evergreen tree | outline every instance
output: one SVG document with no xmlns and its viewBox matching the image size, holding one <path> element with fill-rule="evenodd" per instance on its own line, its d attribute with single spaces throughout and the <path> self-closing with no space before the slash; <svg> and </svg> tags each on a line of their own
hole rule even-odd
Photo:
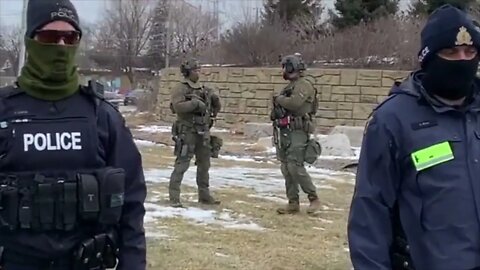
<svg viewBox="0 0 480 270">
<path fill-rule="evenodd" d="M 333 25 L 338 28 L 344 28 L 358 24 L 361 22 L 367 22 L 383 16 L 391 15 L 396 13 L 398 9 L 398 4 L 399 0 L 337 0 L 335 3 L 335 9 L 338 14 L 330 10 L 330 15 Z"/>
<path fill-rule="evenodd" d="M 272 24 L 278 20 L 284 24 L 288 24 L 292 22 L 299 17 L 305 16 L 309 18 L 319 18 L 321 10 L 321 0 L 266 0 L 264 4 L 264 10 L 263 17 L 266 22 Z"/>
<path fill-rule="evenodd" d="M 473 0 L 416 0 L 415 2 L 410 5 L 410 13 L 418 15 L 426 14 L 430 14 L 431 13 L 437 8 L 445 4 L 450 4 L 464 10 L 468 10 L 469 7 L 477 1 Z"/>
<path fill-rule="evenodd" d="M 151 61 L 151 67 L 158 69 L 163 68 L 165 64 L 166 49 L 167 39 L 167 24 L 168 16 L 169 0 L 161 0 L 157 2 L 157 6 L 154 8 L 153 20 L 151 32 L 151 37 L 149 42 L 148 55 Z"/>
</svg>

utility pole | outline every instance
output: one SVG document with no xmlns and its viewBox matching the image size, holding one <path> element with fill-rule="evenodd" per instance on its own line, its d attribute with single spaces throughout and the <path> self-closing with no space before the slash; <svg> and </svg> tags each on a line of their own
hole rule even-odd
<svg viewBox="0 0 480 270">
<path fill-rule="evenodd" d="M 165 68 L 167 68 L 169 67 L 170 55 L 170 48 L 172 29 L 172 25 L 171 21 L 172 13 L 172 2 L 173 1 L 169 0 L 167 6 L 167 30 L 166 47 L 165 64 Z"/>
<path fill-rule="evenodd" d="M 21 75 L 21 71 L 25 61 L 25 57 L 26 51 L 23 37 L 24 36 L 20 37 L 20 48 L 18 64 L 18 71 L 17 75 Z M 23 34 L 26 30 L 26 17 L 28 2 L 28 0 L 23 0 L 22 17 L 21 28 Z"/>
<path fill-rule="evenodd" d="M 218 41 L 220 38 L 220 27 L 219 10 L 219 2 L 218 0 L 214 0 L 214 10 L 216 25 L 216 37 Z"/>
</svg>

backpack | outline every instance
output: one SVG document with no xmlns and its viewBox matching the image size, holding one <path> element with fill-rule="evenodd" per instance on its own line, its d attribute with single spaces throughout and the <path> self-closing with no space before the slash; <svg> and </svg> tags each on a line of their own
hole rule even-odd
<svg viewBox="0 0 480 270">
<path fill-rule="evenodd" d="M 318 96 L 318 90 L 314 83 L 315 81 L 314 77 L 310 75 L 308 75 L 304 77 L 312 86 L 314 89 L 315 90 L 313 99 L 312 104 L 312 108 L 310 113 L 309 114 L 311 118 L 317 114 L 318 110 L 319 103 Z"/>
</svg>

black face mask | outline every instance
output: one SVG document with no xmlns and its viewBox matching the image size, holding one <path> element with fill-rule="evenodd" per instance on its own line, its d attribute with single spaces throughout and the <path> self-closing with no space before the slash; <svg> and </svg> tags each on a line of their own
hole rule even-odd
<svg viewBox="0 0 480 270">
<path fill-rule="evenodd" d="M 478 67 L 479 59 L 476 57 L 470 60 L 447 60 L 436 55 L 429 61 L 425 69 L 425 74 L 422 79 L 422 83 L 426 91 L 431 94 L 450 100 L 457 100 L 470 95 L 472 91 L 473 83 Z"/>
</svg>

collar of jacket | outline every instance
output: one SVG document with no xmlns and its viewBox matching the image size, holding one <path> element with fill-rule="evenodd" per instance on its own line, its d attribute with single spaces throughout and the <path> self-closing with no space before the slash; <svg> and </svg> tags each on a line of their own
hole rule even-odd
<svg viewBox="0 0 480 270">
<path fill-rule="evenodd" d="M 182 79 L 181 77 L 181 83 L 186 84 L 188 84 L 191 88 L 195 89 L 199 89 L 203 87 L 202 86 L 199 82 L 194 82 L 192 81 L 187 78 L 183 77 Z"/>
<path fill-rule="evenodd" d="M 424 73 L 421 69 L 413 72 L 409 75 L 405 81 L 398 85 L 394 85 L 389 94 L 405 94 L 416 97 L 419 102 L 425 102 L 431 106 L 437 113 L 442 113 L 450 111 L 458 111 L 458 109 L 450 105 L 444 103 L 438 99 L 428 94 L 424 88 L 421 83 L 421 78 Z M 468 98 L 468 104 L 464 107 L 463 111 L 472 111 L 476 112 L 480 111 L 480 80 L 475 78 L 474 85 L 474 91 L 473 96 Z"/>
</svg>

